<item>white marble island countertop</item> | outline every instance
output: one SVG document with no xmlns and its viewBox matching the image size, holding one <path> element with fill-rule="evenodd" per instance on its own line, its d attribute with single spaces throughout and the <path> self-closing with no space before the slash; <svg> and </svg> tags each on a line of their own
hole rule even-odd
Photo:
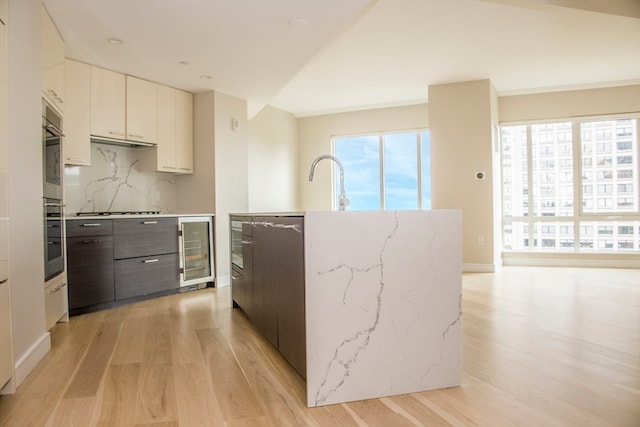
<svg viewBox="0 0 640 427">
<path fill-rule="evenodd" d="M 452 210 L 426 211 L 381 211 L 305 212 L 305 278 L 307 373 L 307 403 L 310 407 L 461 385 L 462 375 L 461 271 L 462 267 L 461 232 L 461 212 Z"/>
</svg>

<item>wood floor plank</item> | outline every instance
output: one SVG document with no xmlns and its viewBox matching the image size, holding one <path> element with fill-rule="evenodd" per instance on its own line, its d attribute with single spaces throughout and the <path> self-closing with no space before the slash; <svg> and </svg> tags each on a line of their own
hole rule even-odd
<svg viewBox="0 0 640 427">
<path fill-rule="evenodd" d="M 101 409 L 96 425 L 106 427 L 112 426 L 117 427 L 128 427 L 132 426 L 135 418 L 136 408 L 136 400 L 141 368 L 141 364 L 126 364 L 124 365 L 110 365 L 104 379 L 104 387 L 102 395 L 102 402 Z"/>
<path fill-rule="evenodd" d="M 96 396 L 88 396 L 90 397 L 67 398 L 63 398 L 44 427 L 85 427 L 91 425 L 91 421 L 93 416 L 93 412 L 96 406 Z"/>
<path fill-rule="evenodd" d="M 259 400 L 233 355 L 222 333 L 216 329 L 205 329 L 197 331 L 205 360 L 209 369 L 212 381 L 225 422 L 245 418 L 256 418 L 264 415 Z"/>
<path fill-rule="evenodd" d="M 269 361 L 255 343 L 249 339 L 234 339 L 230 344 L 233 352 L 249 383 L 262 402 L 262 408 L 275 425 L 293 427 L 302 425 L 312 427 L 319 427 L 314 418 L 307 414 L 305 400 L 300 399 L 300 395 L 295 395 L 295 388 L 287 387 L 270 367 Z"/>
<path fill-rule="evenodd" d="M 179 426 L 184 427 L 197 427 L 201 426 L 220 427 L 224 427 L 225 423 L 222 415 L 222 411 L 218 404 L 218 398 L 215 393 L 211 381 L 211 377 L 208 369 L 204 362 L 193 364 L 174 364 L 174 375 Z"/>
<path fill-rule="evenodd" d="M 109 321 L 103 323 L 97 332 L 64 396 L 66 398 L 90 397 L 95 396 L 106 371 L 107 366 L 112 354 L 119 335 L 121 325 L 121 321 Z"/>
<path fill-rule="evenodd" d="M 386 427 L 390 426 L 399 427 L 415 427 L 415 424 L 409 419 L 398 413 L 392 411 L 378 399 L 371 399 L 371 400 L 352 402 L 348 403 L 345 405 L 370 427 Z"/>
<path fill-rule="evenodd" d="M 325 427 L 356 427 L 360 425 L 354 418 L 349 411 L 345 410 L 346 404 L 336 404 L 332 405 L 324 406 L 309 409 L 309 413 L 320 426 Z"/>
<path fill-rule="evenodd" d="M 172 362 L 172 354 L 170 334 L 170 317 L 168 312 L 162 304 L 161 309 L 155 314 L 148 317 L 144 342 L 143 359 L 138 387 L 136 417 L 135 418 L 137 424 L 146 424 L 162 422 L 173 422 L 177 421 L 174 374 Z"/>
</svg>

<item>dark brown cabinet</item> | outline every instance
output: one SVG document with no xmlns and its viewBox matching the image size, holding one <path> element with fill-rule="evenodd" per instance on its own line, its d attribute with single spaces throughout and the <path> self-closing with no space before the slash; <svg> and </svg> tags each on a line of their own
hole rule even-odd
<svg viewBox="0 0 640 427">
<path fill-rule="evenodd" d="M 178 218 L 134 218 L 116 220 L 114 224 L 115 291 L 117 300 L 179 289 L 178 230 Z"/>
<path fill-rule="evenodd" d="M 178 219 L 174 217 L 166 218 L 146 217 L 142 218 L 98 220 L 67 220 L 67 260 L 69 303 L 70 314 L 73 315 L 117 305 L 125 301 L 133 301 L 147 297 L 175 292 L 179 287 L 178 226 Z"/>
<path fill-rule="evenodd" d="M 252 219 L 250 270 L 244 257 L 243 277 L 234 278 L 232 292 L 234 302 L 244 310 L 257 328 L 281 353 L 302 376 L 306 376 L 305 305 L 304 274 L 304 219 L 300 216 L 257 216 Z M 242 287 L 248 285 L 247 277 L 251 278 L 251 292 Z M 246 233 L 242 239 L 247 239 Z M 244 307 L 250 307 L 249 311 Z"/>
<path fill-rule="evenodd" d="M 113 249 L 112 220 L 102 220 L 100 221 L 67 221 L 67 254 L 68 260 L 67 273 L 69 306 L 70 314 L 81 312 L 87 307 L 97 304 L 113 302 L 115 298 L 114 289 Z"/>
</svg>

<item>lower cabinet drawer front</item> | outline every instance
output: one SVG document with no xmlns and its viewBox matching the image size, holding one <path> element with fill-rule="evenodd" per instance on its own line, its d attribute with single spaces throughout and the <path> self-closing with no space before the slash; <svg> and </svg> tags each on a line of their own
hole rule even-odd
<svg viewBox="0 0 640 427">
<path fill-rule="evenodd" d="M 114 297 L 113 245 L 113 236 L 95 236 L 93 237 L 77 237 L 67 238 L 67 273 L 69 306 L 70 310 L 113 301 Z"/>
<path fill-rule="evenodd" d="M 179 261 L 177 253 L 158 255 L 159 256 L 132 258 L 115 261 L 115 292 L 116 300 L 145 295 L 179 288 Z"/>
</svg>

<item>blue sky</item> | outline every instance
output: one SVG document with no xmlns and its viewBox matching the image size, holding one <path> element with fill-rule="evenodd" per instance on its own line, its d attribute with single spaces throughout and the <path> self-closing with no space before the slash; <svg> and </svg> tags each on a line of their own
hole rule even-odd
<svg viewBox="0 0 640 427">
<path fill-rule="evenodd" d="M 335 138 L 334 143 L 335 155 L 343 164 L 345 171 L 345 190 L 350 201 L 349 210 L 376 210 L 380 208 L 380 140 L 378 135 Z M 417 185 L 418 181 L 417 146 L 416 132 L 405 132 L 394 134 L 384 134 L 385 205 L 386 209 L 417 209 L 418 205 Z M 422 140 L 422 151 L 423 209 L 429 209 L 431 205 L 430 152 L 429 132 L 421 132 Z"/>
</svg>

